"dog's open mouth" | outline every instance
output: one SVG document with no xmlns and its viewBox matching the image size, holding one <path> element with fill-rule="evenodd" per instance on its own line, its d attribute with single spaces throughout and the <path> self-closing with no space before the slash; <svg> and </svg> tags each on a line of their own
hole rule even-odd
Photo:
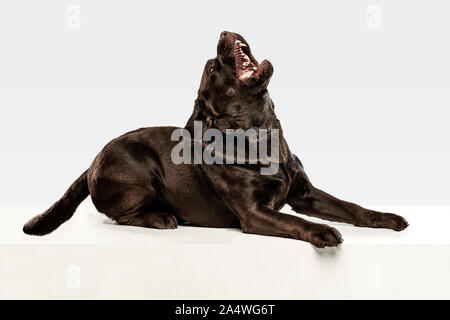
<svg viewBox="0 0 450 320">
<path fill-rule="evenodd" d="M 248 46 L 243 42 L 236 38 L 234 46 L 234 52 L 235 56 L 237 77 L 241 80 L 246 80 L 257 75 L 259 71 L 259 65 L 256 59 L 252 55 Z"/>
<path fill-rule="evenodd" d="M 223 63 L 233 68 L 237 79 L 242 82 L 243 85 L 252 86 L 259 85 L 260 88 L 267 84 L 273 72 L 273 68 L 270 62 L 264 59 L 260 64 L 253 56 L 248 43 L 243 37 L 236 33 L 225 31 L 220 34 L 220 39 L 217 46 L 217 55 L 221 58 Z"/>
</svg>

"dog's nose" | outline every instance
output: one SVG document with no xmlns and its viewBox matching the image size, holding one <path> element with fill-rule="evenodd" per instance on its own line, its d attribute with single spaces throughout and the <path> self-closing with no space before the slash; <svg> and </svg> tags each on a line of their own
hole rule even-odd
<svg viewBox="0 0 450 320">
<path fill-rule="evenodd" d="M 227 36 L 228 32 L 224 31 L 223 31 L 220 36 L 220 38 L 223 38 Z"/>
</svg>

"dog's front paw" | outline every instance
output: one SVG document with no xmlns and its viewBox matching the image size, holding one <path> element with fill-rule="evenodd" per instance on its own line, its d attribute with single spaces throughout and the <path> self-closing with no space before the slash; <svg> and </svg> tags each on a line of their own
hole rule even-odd
<svg viewBox="0 0 450 320">
<path fill-rule="evenodd" d="M 339 231 L 332 227 L 322 224 L 313 224 L 309 229 L 304 232 L 302 236 L 302 240 L 309 242 L 315 246 L 319 248 L 329 247 L 333 247 L 337 246 L 343 242 L 343 239 Z"/>
<path fill-rule="evenodd" d="M 374 213 L 370 215 L 370 220 L 367 225 L 368 227 L 377 228 L 384 228 L 391 229 L 397 231 L 401 231 L 407 228 L 409 224 L 408 223 L 405 218 L 395 214 L 389 213 L 374 212 Z"/>
<path fill-rule="evenodd" d="M 393 214 L 389 214 L 388 212 L 388 219 L 387 217 L 388 223 L 391 227 L 391 229 L 397 231 L 401 231 L 407 228 L 409 225 L 405 218 L 404 218 L 401 216 Z"/>
</svg>

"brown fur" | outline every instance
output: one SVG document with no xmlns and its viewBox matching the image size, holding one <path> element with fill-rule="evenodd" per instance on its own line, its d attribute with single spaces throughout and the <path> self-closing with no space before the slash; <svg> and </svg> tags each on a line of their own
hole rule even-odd
<svg viewBox="0 0 450 320">
<path fill-rule="evenodd" d="M 260 175 L 260 165 L 242 164 L 186 164 L 176 165 L 171 161 L 170 154 L 175 144 L 170 138 L 175 127 L 162 127 L 144 128 L 125 134 L 109 142 L 97 156 L 88 170 L 78 179 L 58 202 L 45 213 L 34 218 L 24 226 L 24 233 L 42 235 L 51 232 L 71 216 L 79 204 L 89 193 L 97 209 L 120 224 L 156 228 L 176 228 L 179 223 L 189 223 L 194 225 L 212 227 L 240 227 L 244 232 L 266 235 L 288 237 L 309 242 L 318 247 L 335 246 L 342 242 L 342 237 L 337 230 L 327 225 L 314 223 L 292 215 L 278 212 L 287 202 L 296 212 L 329 220 L 349 223 L 358 226 L 402 230 L 408 226 L 406 220 L 397 215 L 368 210 L 354 204 L 340 200 L 314 187 L 309 180 L 300 161 L 290 151 L 282 133 L 280 122 L 275 116 L 274 105 L 266 89 L 274 68 L 268 61 L 262 63 L 258 75 L 244 81 L 237 79 L 233 45 L 237 39 L 248 45 L 240 35 L 224 31 L 218 44 L 216 57 L 206 63 L 193 113 L 185 127 L 192 132 L 194 121 L 202 121 L 204 128 L 214 128 L 224 132 L 229 128 L 239 128 L 280 129 L 280 160 L 278 173 L 268 176 Z"/>
</svg>

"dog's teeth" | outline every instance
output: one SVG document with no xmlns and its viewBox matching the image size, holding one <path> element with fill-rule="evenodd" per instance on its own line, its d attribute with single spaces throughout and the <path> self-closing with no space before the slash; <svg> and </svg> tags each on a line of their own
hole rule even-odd
<svg viewBox="0 0 450 320">
<path fill-rule="evenodd" d="M 251 62 L 249 57 L 246 55 L 244 57 L 244 61 L 243 66 L 246 67 L 251 63 L 249 62 Z"/>
</svg>

